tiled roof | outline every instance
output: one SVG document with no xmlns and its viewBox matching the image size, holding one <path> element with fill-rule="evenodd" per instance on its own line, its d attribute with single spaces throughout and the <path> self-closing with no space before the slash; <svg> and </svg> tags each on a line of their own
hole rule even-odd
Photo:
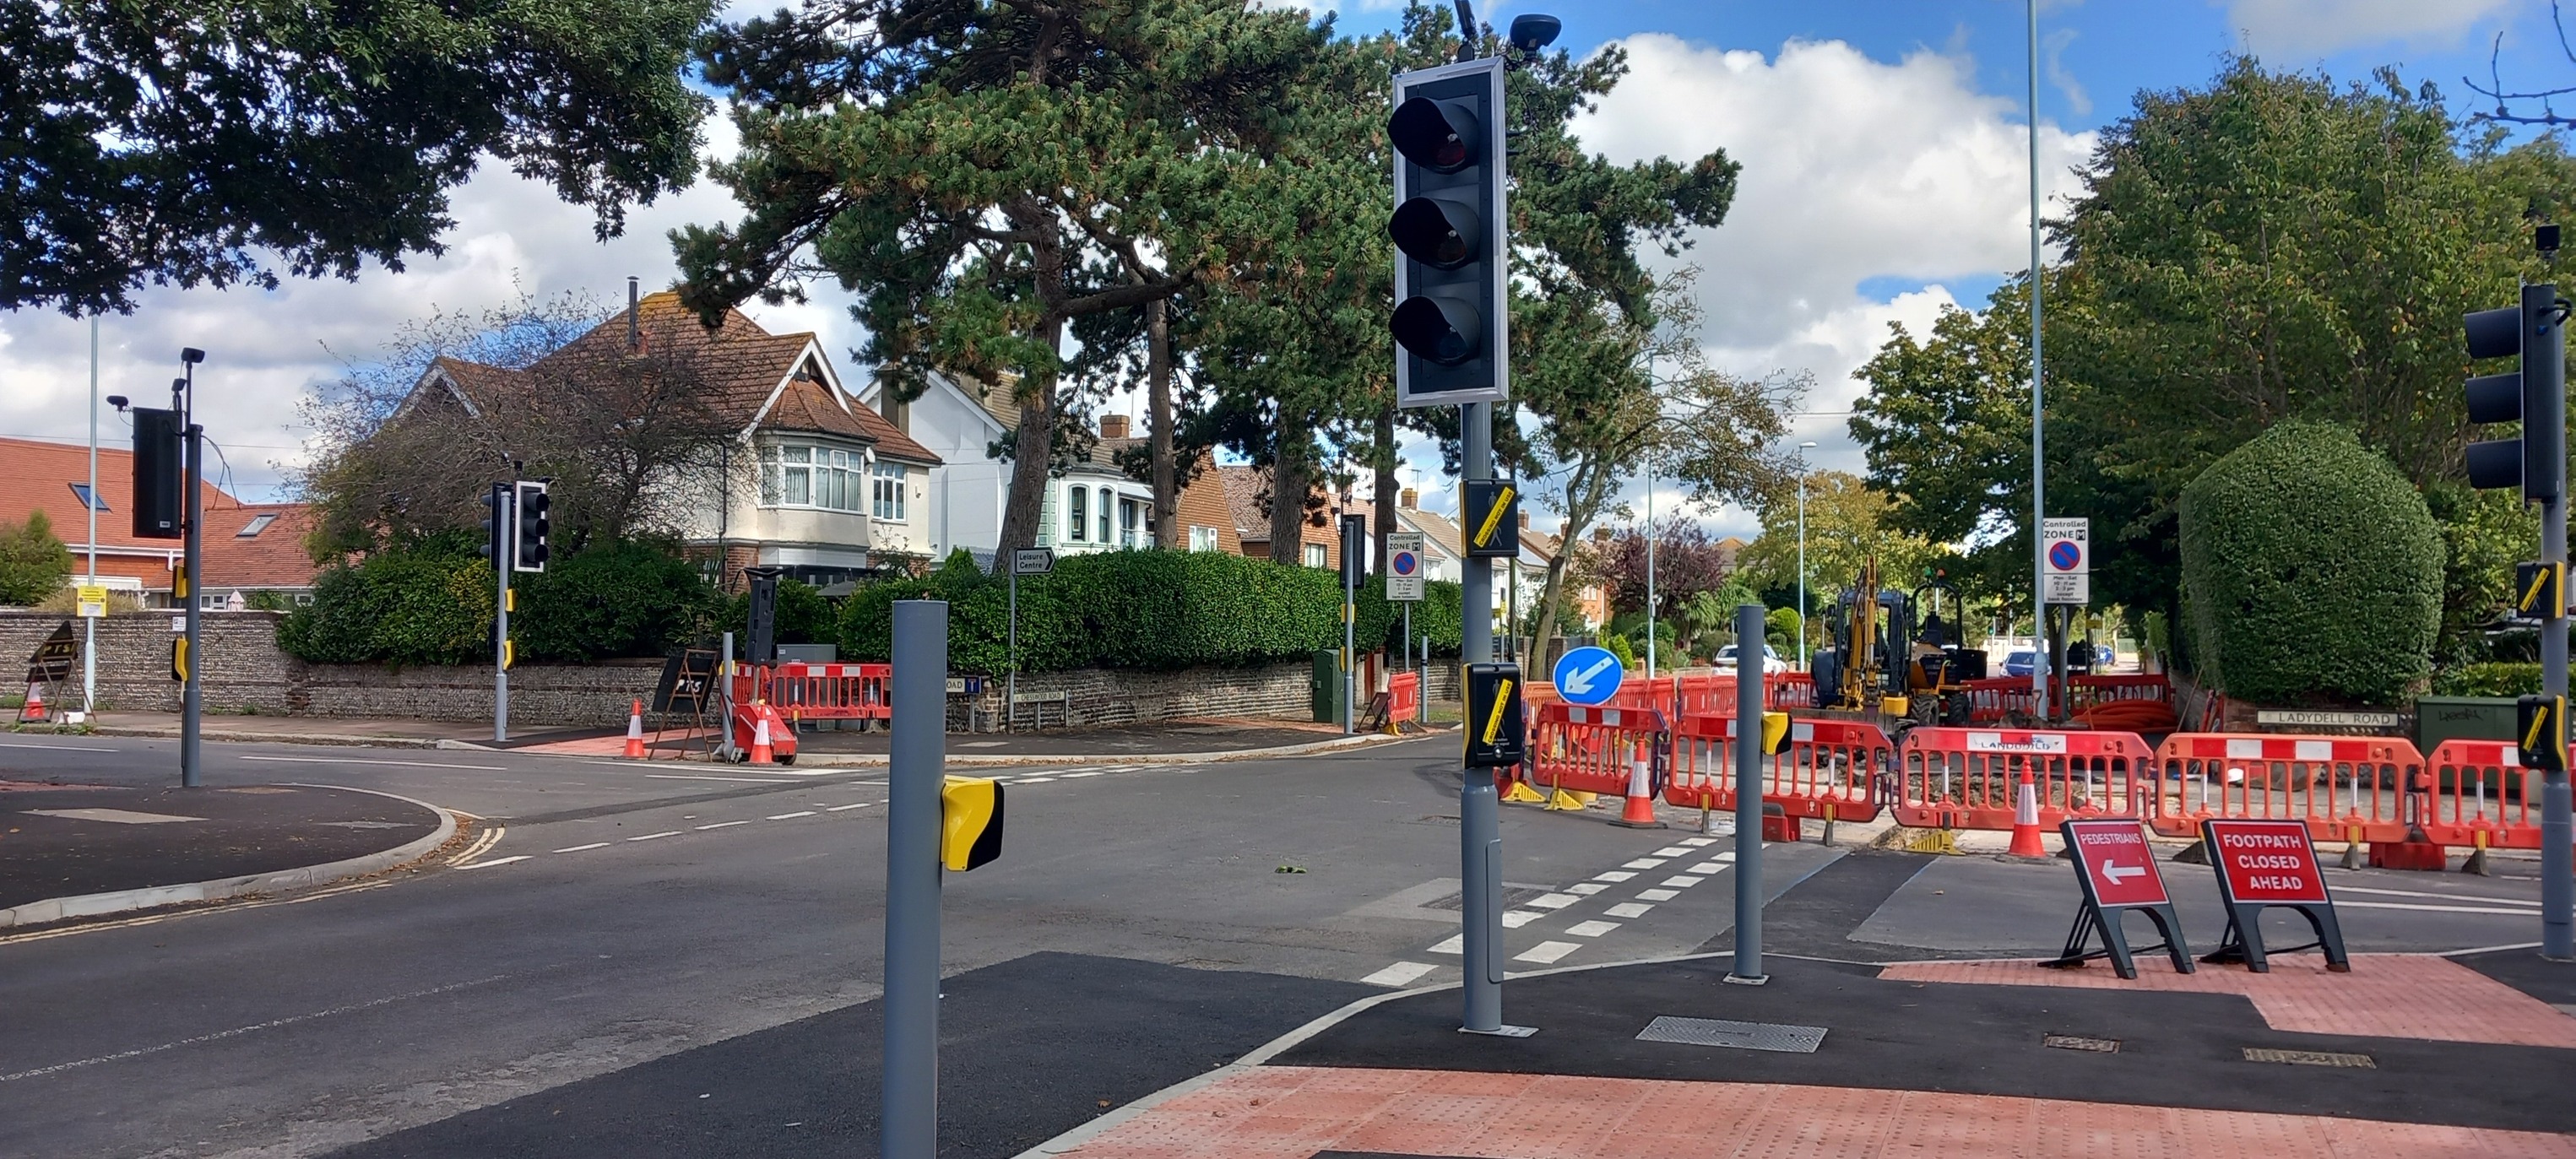
<svg viewBox="0 0 2576 1159">
<path fill-rule="evenodd" d="M 1263 508 L 1269 487 L 1267 472 L 1258 467 L 1248 466 L 1220 466 L 1217 471 L 1224 488 L 1229 511 L 1234 521 L 1239 538 L 1245 543 L 1267 543 L 1270 537 L 1269 517 Z"/>
<path fill-rule="evenodd" d="M 209 483 L 202 484 L 204 587 L 308 587 L 317 571 L 303 542 L 311 527 L 310 510 L 303 504 L 246 504 Z M 88 482 L 88 446 L 21 439 L 0 439 L 0 523 L 20 524 L 36 511 L 45 512 L 56 538 L 79 549 L 87 543 L 87 514 L 70 484 Z M 183 548 L 181 540 L 141 538 L 133 535 L 132 453 L 127 447 L 103 445 L 98 450 L 98 492 L 106 507 L 99 512 L 98 541 L 101 549 L 175 554 Z M 277 515 L 255 538 L 236 535 L 260 514 Z"/>
</svg>

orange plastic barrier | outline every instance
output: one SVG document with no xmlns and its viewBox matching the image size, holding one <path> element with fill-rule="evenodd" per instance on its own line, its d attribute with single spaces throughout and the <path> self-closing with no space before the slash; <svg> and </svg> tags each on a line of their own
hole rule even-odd
<svg viewBox="0 0 2576 1159">
<path fill-rule="evenodd" d="M 2114 701 L 2127 700 L 2160 701 L 2171 705 L 2174 698 L 2170 680 L 2163 674 L 2128 674 L 2112 675 L 2080 674 L 2071 677 L 2064 690 L 2067 710 L 2075 711 Z"/>
<path fill-rule="evenodd" d="M 1419 715 L 1420 701 L 1420 674 L 1412 672 L 1404 672 L 1391 675 L 1388 680 L 1388 718 L 1393 721 L 1412 721 Z"/>
<path fill-rule="evenodd" d="M 1787 816 L 1852 821 L 1874 820 L 1883 806 L 1882 783 L 1895 768 L 1896 747 L 1875 723 L 1841 720 L 1798 720 L 1791 723 L 1789 749 L 1769 756 L 1763 775 L 1763 801 L 1779 805 Z M 1668 804 L 1729 812 L 1737 807 L 1733 759 L 1737 718 L 1712 714 L 1687 718 L 1673 736 L 1673 772 L 1662 793 Z"/>
<path fill-rule="evenodd" d="M 2157 774 L 2145 814 L 2151 827 L 2166 836 L 2195 837 L 2203 818 L 2303 819 L 2316 839 L 2397 842 L 2405 841 L 2409 821 L 2420 816 L 2428 796 L 2423 757 L 2411 742 L 2400 738 L 2307 736 L 2278 734 L 2177 733 L 2167 737 L 2156 753 Z"/>
<path fill-rule="evenodd" d="M 1899 767 L 1895 815 L 1902 825 L 2008 831 L 2014 826 L 2020 774 L 2032 772 L 2039 799 L 2040 824 L 2053 828 L 2068 817 L 2143 816 L 2150 792 L 2142 788 L 2154 767 L 2154 753 L 2139 736 L 2123 732 L 1927 727 L 1910 730 L 1898 751 Z"/>
<path fill-rule="evenodd" d="M 1635 762 L 1648 761 L 1658 783 L 1664 771 L 1667 728 L 1665 715 L 1655 710 L 1567 705 L 1559 703 L 1540 707 L 1533 730 L 1527 783 L 1538 789 L 1625 795 Z"/>
<path fill-rule="evenodd" d="M 2455 739 L 2442 742 L 2432 754 L 2421 827 L 2432 842 L 2452 846 L 2540 849 L 2540 778 L 2519 764 L 2518 745 L 2509 741 Z"/>
<path fill-rule="evenodd" d="M 790 662 L 771 667 L 747 666 L 736 669 L 733 692 L 735 704 L 764 703 L 775 706 L 791 721 L 811 719 L 890 720 L 890 664 L 877 663 L 849 664 L 817 664 Z"/>
<path fill-rule="evenodd" d="M 1985 724 L 2000 722 L 2010 713 L 2029 714 L 2033 706 L 2033 692 L 2030 677 L 1995 677 L 1962 682 L 1961 686 L 1970 699 L 1970 723 Z"/>
<path fill-rule="evenodd" d="M 1791 672 L 1766 676 L 1765 695 L 1771 711 L 1786 711 L 1794 709 L 1816 707 L 1816 692 L 1812 673 Z"/>
</svg>

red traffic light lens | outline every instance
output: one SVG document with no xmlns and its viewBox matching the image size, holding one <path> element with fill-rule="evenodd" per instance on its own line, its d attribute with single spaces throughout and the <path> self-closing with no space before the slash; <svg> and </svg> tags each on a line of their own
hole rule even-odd
<svg viewBox="0 0 2576 1159">
<path fill-rule="evenodd" d="M 1456 172 L 1474 159 L 1477 128 L 1473 118 L 1464 108 L 1448 107 L 1427 98 L 1413 97 L 1402 103 L 1389 120 L 1390 139 L 1401 154 L 1418 166 L 1440 173 Z"/>
<path fill-rule="evenodd" d="M 1443 303 L 1429 297 L 1413 297 L 1398 305 L 1392 317 L 1391 328 L 1394 339 L 1409 352 L 1436 364 L 1452 367 L 1465 362 L 1475 354 L 1477 325 L 1473 312 L 1460 303 Z"/>
</svg>

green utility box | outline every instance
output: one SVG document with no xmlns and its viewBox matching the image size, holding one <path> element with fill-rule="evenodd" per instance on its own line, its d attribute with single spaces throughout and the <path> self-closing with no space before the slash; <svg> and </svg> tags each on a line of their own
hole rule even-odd
<svg viewBox="0 0 2576 1159">
<path fill-rule="evenodd" d="M 2513 741 L 2517 725 L 2517 700 L 2509 697 L 2424 697 L 2417 700 L 2416 744 L 2428 761 L 2442 741 L 2454 739 Z M 2440 791 L 2452 791 L 2451 777 L 2443 777 Z M 2491 793 L 2503 791 L 2491 776 L 2487 790 Z"/>
<path fill-rule="evenodd" d="M 1348 688 L 1339 669 L 1339 650 L 1318 650 L 1313 656 L 1313 672 L 1310 682 L 1310 697 L 1314 721 L 1321 723 L 1340 724 Z M 2512 712 L 2508 701 L 2507 726 L 2510 731 Z"/>
</svg>

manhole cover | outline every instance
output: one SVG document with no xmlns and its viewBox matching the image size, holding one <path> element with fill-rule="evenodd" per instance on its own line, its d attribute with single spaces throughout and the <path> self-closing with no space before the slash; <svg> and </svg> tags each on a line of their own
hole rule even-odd
<svg viewBox="0 0 2576 1159">
<path fill-rule="evenodd" d="M 1660 1016 L 1637 1036 L 1637 1040 L 1794 1053 L 1815 1053 L 1828 1029 L 1823 1027 L 1760 1023 L 1670 1016 Z"/>
<path fill-rule="evenodd" d="M 2375 1069 L 2375 1062 L 2372 1056 L 2361 1054 L 2248 1047 L 2242 1050 L 2246 1061 L 2314 1066 Z"/>
<path fill-rule="evenodd" d="M 2047 1048 L 2106 1053 L 2117 1053 L 2120 1048 L 2120 1040 L 2067 1035 L 2050 1034 L 2044 1035 L 2042 1045 Z"/>
</svg>

